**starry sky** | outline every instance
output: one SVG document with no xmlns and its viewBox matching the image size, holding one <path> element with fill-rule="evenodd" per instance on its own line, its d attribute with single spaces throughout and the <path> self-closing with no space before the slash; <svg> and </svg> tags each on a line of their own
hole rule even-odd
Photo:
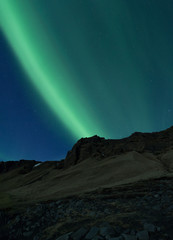
<svg viewBox="0 0 173 240">
<path fill-rule="evenodd" d="M 173 26 L 173 0 L 168 0 L 86 0 L 0 0 L 0 161 L 27 159 L 33 159 L 41 161 L 50 160 L 59 160 L 65 157 L 67 152 L 79 138 L 97 135 L 107 138 L 124 138 L 137 131 L 150 132 L 163 130 L 173 125 Z"/>
</svg>

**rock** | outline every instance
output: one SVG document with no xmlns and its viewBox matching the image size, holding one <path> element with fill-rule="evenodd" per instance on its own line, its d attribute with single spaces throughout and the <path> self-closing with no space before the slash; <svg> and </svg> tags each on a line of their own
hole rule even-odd
<svg viewBox="0 0 173 240">
<path fill-rule="evenodd" d="M 156 211 L 160 211 L 161 210 L 161 206 L 160 205 L 156 205 L 151 208 Z"/>
<path fill-rule="evenodd" d="M 133 235 L 126 234 L 122 234 L 124 240 L 137 240 L 137 237 Z"/>
<path fill-rule="evenodd" d="M 123 228 L 119 226 L 115 226 L 115 232 L 119 234 L 117 235 L 121 235 L 122 231 L 123 233 Z"/>
<path fill-rule="evenodd" d="M 0 173 L 5 172 L 11 171 L 12 170 L 18 167 L 26 167 L 24 168 L 29 167 L 31 170 L 32 168 L 37 162 L 34 160 L 21 160 L 19 161 L 14 161 L 0 162 Z"/>
<path fill-rule="evenodd" d="M 159 231 L 161 230 L 160 227 L 156 227 L 156 231 L 160 232 Z"/>
<path fill-rule="evenodd" d="M 64 168 L 64 160 L 60 160 L 62 161 L 57 162 L 55 166 L 55 168 L 60 169 Z"/>
<path fill-rule="evenodd" d="M 29 232 L 29 234 L 26 232 L 22 232 L 22 229 L 20 228 L 18 229 L 14 229 L 15 231 L 14 230 L 14 235 L 15 235 L 17 239 L 22 239 L 24 237 L 28 237 L 29 239 L 32 233 L 30 234 Z"/>
<path fill-rule="evenodd" d="M 168 211 L 173 211 L 173 205 L 168 207 Z"/>
<path fill-rule="evenodd" d="M 125 229 L 123 233 L 126 234 L 133 235 L 131 233 L 131 229 Z"/>
<path fill-rule="evenodd" d="M 103 240 L 103 237 L 99 236 L 95 236 L 95 237 L 91 239 L 93 240 Z"/>
<path fill-rule="evenodd" d="M 58 204 L 62 203 L 62 200 L 58 200 L 57 202 L 56 200 L 56 205 L 60 205 Z"/>
<path fill-rule="evenodd" d="M 28 232 L 29 231 L 29 227 L 27 227 L 24 229 Z"/>
<path fill-rule="evenodd" d="M 149 152 L 153 154 L 159 154 L 164 153 L 172 147 L 173 143 L 173 126 L 168 129 L 160 132 L 146 133 L 136 132 L 127 138 L 118 140 L 112 140 L 101 138 L 97 136 L 93 136 L 88 138 L 82 138 L 74 145 L 72 149 L 68 152 L 63 164 L 63 168 L 67 168 L 71 166 L 75 165 L 81 162 L 90 157 L 92 157 L 99 160 L 104 158 L 113 156 L 117 155 L 131 151 L 140 152 Z"/>
<path fill-rule="evenodd" d="M 130 235 L 136 235 L 136 232 L 133 228 L 130 232 Z"/>
<path fill-rule="evenodd" d="M 156 227 L 152 224 L 146 223 L 144 223 L 144 230 L 147 230 L 149 232 L 155 232 L 156 231 Z"/>
<path fill-rule="evenodd" d="M 73 232 L 69 232 L 69 233 L 63 235 L 56 239 L 57 240 L 69 240 L 70 236 L 72 233 Z"/>
<path fill-rule="evenodd" d="M 73 147 L 71 151 L 68 151 L 67 155 L 64 162 L 64 167 L 66 168 L 70 166 L 75 165 L 80 162 L 94 155 L 96 155 L 98 154 L 96 149 L 93 147 L 98 144 L 99 144 L 105 140 L 104 138 L 101 138 L 95 135 L 96 136 L 94 136 L 87 138 L 81 138 Z"/>
<path fill-rule="evenodd" d="M 27 221 L 26 224 L 28 226 L 29 226 L 33 223 L 31 221 Z"/>
<path fill-rule="evenodd" d="M 106 214 L 110 214 L 110 213 L 109 209 L 105 209 L 104 212 Z"/>
<path fill-rule="evenodd" d="M 30 231 L 28 232 L 23 232 L 23 236 L 26 237 L 31 237 L 33 233 L 34 232 Z"/>
<path fill-rule="evenodd" d="M 54 201 L 53 203 L 52 201 L 49 205 L 50 208 L 53 208 L 55 205 Z"/>
<path fill-rule="evenodd" d="M 109 240 L 123 240 L 123 237 L 122 236 L 118 236 L 120 237 L 109 238 Z"/>
<path fill-rule="evenodd" d="M 99 225 L 101 229 L 101 227 L 110 227 L 112 226 L 108 223 L 110 222 L 103 222 Z"/>
<path fill-rule="evenodd" d="M 149 235 L 147 230 L 143 230 L 143 231 L 136 232 L 138 233 L 136 235 L 138 240 L 149 240 Z"/>
<path fill-rule="evenodd" d="M 107 227 L 101 227 L 100 230 L 100 235 L 105 237 L 105 236 L 109 235 L 110 236 L 114 236 L 115 234 L 115 229 L 114 231 L 113 227 L 109 226 Z"/>
<path fill-rule="evenodd" d="M 17 223 L 20 222 L 20 216 L 18 214 L 15 219 L 16 224 Z"/>
<path fill-rule="evenodd" d="M 76 205 L 77 208 L 81 208 L 85 205 L 84 204 L 83 200 L 78 200 L 80 201 L 77 201 L 75 205 Z"/>
<path fill-rule="evenodd" d="M 96 213 L 92 211 L 88 213 L 89 216 L 94 217 L 96 216 Z"/>
<path fill-rule="evenodd" d="M 91 239 L 95 237 L 99 231 L 99 228 L 94 226 L 94 227 L 91 228 L 88 233 L 85 237 L 85 239 Z"/>
<path fill-rule="evenodd" d="M 82 227 L 79 229 L 71 235 L 71 238 L 74 240 L 79 240 L 85 236 L 87 232 L 87 231 L 88 230 L 83 227 Z"/>
<path fill-rule="evenodd" d="M 39 236 L 34 236 L 33 240 L 39 240 Z"/>
</svg>

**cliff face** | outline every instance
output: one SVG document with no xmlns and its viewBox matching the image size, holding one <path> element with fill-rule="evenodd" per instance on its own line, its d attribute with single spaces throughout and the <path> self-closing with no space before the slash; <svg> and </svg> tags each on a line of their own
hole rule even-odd
<svg viewBox="0 0 173 240">
<path fill-rule="evenodd" d="M 160 132 L 146 133 L 136 132 L 130 136 L 126 138 L 118 140 L 114 140 L 106 139 L 95 136 L 88 138 L 82 138 L 73 146 L 72 150 L 68 152 L 66 157 L 64 163 L 65 168 L 75 165 L 80 162 L 90 157 L 96 158 L 97 160 L 104 158 L 114 156 L 131 151 L 135 151 L 141 153 L 148 152 L 152 153 L 156 155 L 167 152 L 173 148 L 173 126 L 168 129 Z"/>
<path fill-rule="evenodd" d="M 65 159 L 64 164 L 65 168 L 66 168 L 72 165 L 75 165 L 80 162 L 90 157 L 99 157 L 101 154 L 101 148 L 103 148 L 106 142 L 106 140 L 96 135 L 95 136 L 88 138 L 81 138 L 73 147 L 71 151 L 68 151 L 67 155 Z"/>
</svg>

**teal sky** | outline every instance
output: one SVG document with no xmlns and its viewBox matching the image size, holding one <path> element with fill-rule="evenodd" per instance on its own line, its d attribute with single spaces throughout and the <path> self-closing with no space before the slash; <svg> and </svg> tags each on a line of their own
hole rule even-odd
<svg viewBox="0 0 173 240">
<path fill-rule="evenodd" d="M 39 160 L 56 159 L 65 156 L 67 150 L 81 137 L 88 137 L 96 134 L 108 138 L 123 138 L 136 131 L 150 132 L 163 130 L 173 125 L 173 70 L 172 66 L 173 60 L 173 30 L 172 26 L 173 18 L 173 2 L 169 0 L 165 2 L 160 0 L 145 1 L 141 0 L 85 0 L 1 0 L 0 4 L 1 48 L 1 81 L 0 99 L 4 104 L 0 108 L 1 116 L 0 121 L 1 139 L 5 138 L 5 142 L 0 140 L 1 146 L 3 146 L 1 155 L 6 159 L 13 158 L 34 158 Z M 25 120 L 20 121 L 16 115 L 17 111 L 24 116 Z M 13 105 L 9 103 L 9 93 L 13 98 Z M 18 97 L 22 94 L 22 108 Z M 8 152 L 8 145 L 13 146 L 12 151 Z M 41 140 L 37 148 L 33 147 Z M 22 152 L 20 149 L 22 137 Z M 13 112 L 13 119 L 9 118 Z M 41 141 L 45 135 L 44 143 Z M 4 89 L 8 93 L 4 95 Z M 10 132 L 7 131 L 11 125 Z M 30 137 L 26 139 L 26 135 Z"/>
</svg>

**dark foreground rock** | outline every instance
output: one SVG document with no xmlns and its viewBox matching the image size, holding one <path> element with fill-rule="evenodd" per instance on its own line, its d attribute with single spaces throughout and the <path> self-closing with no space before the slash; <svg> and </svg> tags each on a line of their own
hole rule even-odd
<svg viewBox="0 0 173 240">
<path fill-rule="evenodd" d="M 21 213 L 8 210 L 0 211 L 0 239 L 4 239 L 15 240 L 19 239 L 38 240 L 79 240 L 83 239 L 94 240 L 100 239 L 115 240 L 169 240 L 173 239 L 173 178 L 163 178 L 161 179 L 149 180 L 119 187 L 113 189 L 111 188 L 103 189 L 76 197 L 67 198 L 56 201 L 36 204 L 32 206 L 27 206 Z"/>
</svg>

